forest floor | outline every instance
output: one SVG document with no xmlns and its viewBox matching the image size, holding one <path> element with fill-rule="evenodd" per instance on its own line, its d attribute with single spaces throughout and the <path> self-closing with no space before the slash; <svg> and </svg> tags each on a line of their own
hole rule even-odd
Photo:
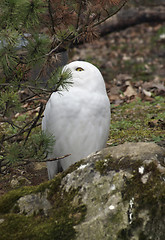
<svg viewBox="0 0 165 240">
<path fill-rule="evenodd" d="M 140 141 L 153 141 L 164 146 L 165 132 L 165 23 L 159 24 L 149 24 L 147 23 L 134 26 L 122 31 L 112 33 L 89 44 L 84 44 L 71 50 L 69 60 L 83 60 L 91 62 L 99 68 L 102 73 L 105 80 L 109 98 L 111 102 L 111 107 L 112 115 L 108 145 L 112 146 L 129 141 L 137 142 Z M 13 168 L 10 173 L 0 178 L 0 195 L 11 189 L 26 185 L 35 185 L 47 180 L 47 173 L 45 163 L 33 164 L 25 167 Z"/>
</svg>

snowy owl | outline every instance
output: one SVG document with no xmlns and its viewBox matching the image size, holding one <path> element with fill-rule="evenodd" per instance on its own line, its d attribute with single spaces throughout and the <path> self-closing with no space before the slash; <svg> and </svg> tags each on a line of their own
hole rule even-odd
<svg viewBox="0 0 165 240">
<path fill-rule="evenodd" d="M 104 148 L 109 135 L 110 113 L 110 103 L 106 91 L 104 80 L 99 70 L 93 65 L 84 61 L 74 61 L 65 66 L 64 69 L 68 69 L 71 73 L 73 83 L 68 90 L 64 89 L 60 93 L 56 92 L 52 93 L 46 105 L 42 122 L 42 130 L 46 133 L 52 134 L 55 138 L 55 143 L 52 152 L 48 154 L 48 159 L 51 159 L 69 154 L 71 155 L 58 161 L 48 161 L 47 166 L 49 179 L 51 179 L 61 170 L 59 169 L 66 170 L 71 165 L 92 153 Z"/>
</svg>

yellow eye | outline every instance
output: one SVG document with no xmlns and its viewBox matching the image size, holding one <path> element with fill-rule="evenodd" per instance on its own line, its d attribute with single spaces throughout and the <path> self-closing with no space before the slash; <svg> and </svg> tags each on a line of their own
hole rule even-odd
<svg viewBox="0 0 165 240">
<path fill-rule="evenodd" d="M 84 69 L 80 67 L 76 68 L 76 71 L 84 71 Z"/>
</svg>

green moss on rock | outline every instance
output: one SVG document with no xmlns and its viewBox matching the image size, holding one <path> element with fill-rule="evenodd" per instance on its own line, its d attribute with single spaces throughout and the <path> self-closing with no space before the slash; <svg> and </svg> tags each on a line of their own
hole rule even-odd
<svg viewBox="0 0 165 240">
<path fill-rule="evenodd" d="M 152 162 L 149 164 L 144 166 L 144 171 L 143 176 L 145 175 L 147 177 L 147 181 L 143 184 L 142 178 L 142 174 L 138 170 L 134 171 L 132 178 L 125 180 L 125 186 L 122 192 L 123 201 L 128 201 L 133 198 L 134 199 L 133 216 L 133 220 L 131 224 L 126 228 L 120 231 L 117 239 L 120 240 L 120 239 L 125 240 L 130 240 L 130 236 L 134 235 L 133 232 L 138 232 L 139 239 L 164 239 L 164 227 L 165 205 L 165 185 L 163 180 L 165 177 L 158 169 L 156 163 Z M 141 218 L 141 213 L 145 213 L 143 212 L 147 211 L 148 219 Z"/>
<path fill-rule="evenodd" d="M 72 222 L 70 221 L 59 222 L 52 218 L 48 219 L 42 219 L 38 217 L 29 217 L 22 215 L 10 214 L 5 216 L 5 220 L 0 226 L 0 233 L 1 231 L 0 239 L 7 240 L 25 240 L 29 239 L 34 240 L 65 240 L 72 239 L 75 233 L 75 230 L 73 229 Z"/>
<path fill-rule="evenodd" d="M 101 175 L 105 174 L 110 171 L 114 171 L 113 170 L 117 172 L 121 170 L 126 170 L 130 172 L 136 167 L 136 168 L 142 164 L 142 162 L 137 160 L 136 161 L 132 160 L 130 160 L 132 159 L 128 156 L 123 157 L 120 159 L 113 158 L 110 154 L 106 156 L 104 157 L 106 158 L 96 161 L 95 166 L 96 170 L 100 172 Z"/>
<path fill-rule="evenodd" d="M 106 172 L 107 168 L 106 164 L 104 160 L 100 160 L 96 162 L 95 165 L 96 170 L 100 172 L 100 174 L 104 174 Z"/>
<path fill-rule="evenodd" d="M 75 231 L 74 226 L 84 219 L 86 212 L 86 206 L 80 202 L 77 206 L 72 204 L 73 199 L 77 193 L 78 189 L 73 189 L 66 193 L 60 186 L 62 178 L 66 175 L 65 171 L 64 173 L 59 174 L 52 180 L 35 187 L 25 187 L 12 191 L 1 197 L 0 202 L 0 218 L 5 219 L 0 225 L 0 240 L 28 240 L 26 239 L 35 240 L 65 240 L 74 239 L 75 235 Z M 49 214 L 49 216 L 45 216 L 42 211 L 36 215 L 30 216 L 25 215 L 27 214 L 19 214 L 19 209 L 17 206 L 17 200 L 21 197 L 30 194 L 34 194 L 40 192 L 45 192 L 46 190 L 48 193 L 48 200 L 52 203 L 52 208 Z M 14 206 L 18 208 L 16 210 Z"/>
<path fill-rule="evenodd" d="M 2 214 L 9 213 L 12 208 L 17 200 L 21 197 L 26 195 L 29 194 L 33 193 L 35 191 L 36 187 L 25 187 L 15 190 L 11 191 L 4 195 L 0 198 L 0 214 Z"/>
</svg>

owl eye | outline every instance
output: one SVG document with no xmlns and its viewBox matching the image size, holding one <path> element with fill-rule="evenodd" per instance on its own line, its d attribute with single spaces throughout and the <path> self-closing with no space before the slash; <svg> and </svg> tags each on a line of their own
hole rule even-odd
<svg viewBox="0 0 165 240">
<path fill-rule="evenodd" d="M 80 67 L 76 68 L 76 71 L 84 71 L 84 69 Z"/>
</svg>

